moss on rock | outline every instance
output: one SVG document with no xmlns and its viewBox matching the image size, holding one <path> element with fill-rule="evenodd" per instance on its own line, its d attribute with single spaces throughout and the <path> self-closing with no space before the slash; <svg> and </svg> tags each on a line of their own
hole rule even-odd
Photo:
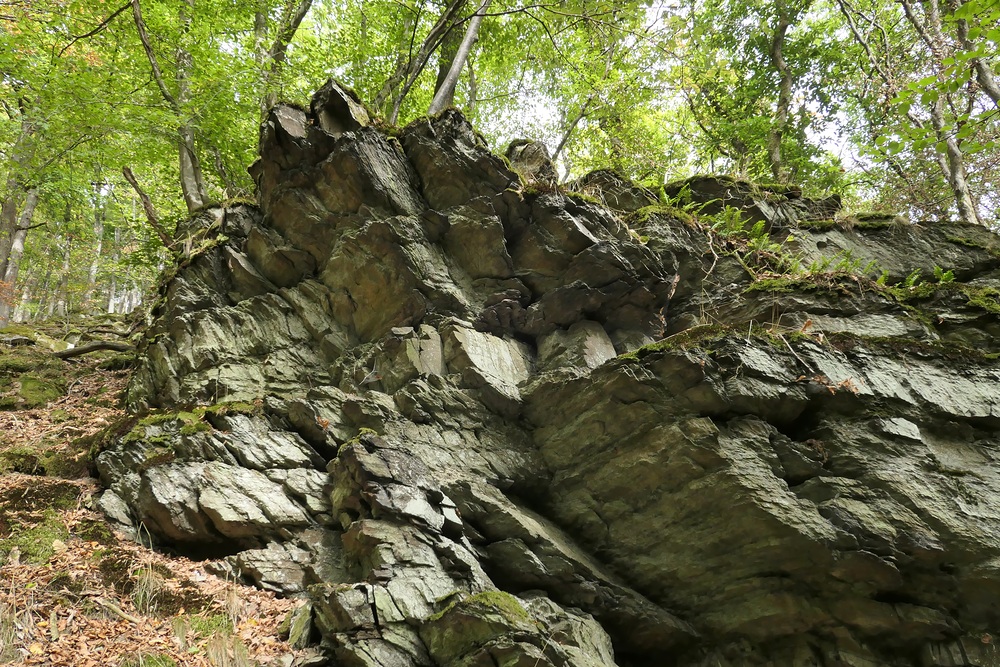
<svg viewBox="0 0 1000 667">
<path fill-rule="evenodd" d="M 532 617 L 516 597 L 503 591 L 484 591 L 451 604 L 442 611 L 428 618 L 420 632 L 431 655 L 439 664 L 448 664 L 471 653 L 487 649 L 490 644 L 533 629 Z"/>
<path fill-rule="evenodd" d="M 45 470 L 40 452 L 30 447 L 15 447 L 0 453 L 0 473 L 19 473 L 33 475 L 45 475 Z"/>
<path fill-rule="evenodd" d="M 697 225 L 697 220 L 695 216 L 682 208 L 675 206 L 659 204 L 655 204 L 638 209 L 630 215 L 627 221 L 629 225 L 640 227 L 648 224 L 652 220 L 658 217 L 672 218 L 691 226 Z"/>
<path fill-rule="evenodd" d="M 20 375 L 20 389 L 19 394 L 22 400 L 20 407 L 28 408 L 41 407 L 59 398 L 65 394 L 66 388 L 65 384 L 61 381 L 49 379 L 32 374 Z"/>
</svg>

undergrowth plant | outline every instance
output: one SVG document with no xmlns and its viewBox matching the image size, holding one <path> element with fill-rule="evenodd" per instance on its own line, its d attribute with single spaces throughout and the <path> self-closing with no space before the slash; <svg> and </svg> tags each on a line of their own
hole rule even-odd
<svg viewBox="0 0 1000 667">
<path fill-rule="evenodd" d="M 796 273 L 801 270 L 801 255 L 786 251 L 786 244 L 793 242 L 796 238 L 790 233 L 781 243 L 773 240 L 764 221 L 758 221 L 748 228 L 749 220 L 744 217 L 744 212 L 736 207 L 725 205 L 719 212 L 712 214 L 703 214 L 702 219 L 711 229 L 709 240 L 713 244 L 713 236 L 723 240 L 729 247 L 722 253 L 732 255 L 740 262 L 750 275 L 756 278 L 759 270 L 781 274 Z M 713 245 L 712 252 L 716 254 Z"/>
<path fill-rule="evenodd" d="M 250 660 L 248 648 L 238 636 L 221 633 L 213 635 L 209 640 L 206 649 L 206 656 L 211 667 L 253 667 L 254 663 Z"/>
<path fill-rule="evenodd" d="M 20 655 L 17 649 L 17 622 L 18 622 L 16 610 L 9 604 L 4 603 L 0 605 L 0 663 L 4 664 L 15 661 Z"/>
<path fill-rule="evenodd" d="M 151 614 L 155 612 L 159 598 L 165 583 L 163 576 L 154 570 L 152 557 L 147 556 L 142 563 L 132 570 L 131 575 L 134 581 L 134 586 L 130 595 L 132 601 L 136 609 L 144 614 Z M 140 524 L 137 533 L 141 544 L 144 533 L 152 549 L 151 537 L 144 524 Z"/>
</svg>

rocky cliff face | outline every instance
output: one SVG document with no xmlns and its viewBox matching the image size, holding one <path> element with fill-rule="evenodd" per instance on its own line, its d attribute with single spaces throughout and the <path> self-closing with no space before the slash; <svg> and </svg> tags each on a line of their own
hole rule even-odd
<svg viewBox="0 0 1000 667">
<path fill-rule="evenodd" d="M 572 185 L 584 195 L 554 189 L 545 160 L 519 143 L 509 162 L 492 154 L 461 114 L 451 110 L 391 134 L 371 126 L 356 99 L 330 83 L 307 110 L 277 106 L 262 128 L 258 205 L 208 210 L 180 230 L 190 254 L 166 280 L 129 393 L 135 428 L 96 459 L 107 490 L 100 504 L 123 524 L 142 524 L 166 547 L 208 558 L 266 588 L 310 598 L 295 626 L 337 665 L 437 665 L 928 666 L 1000 664 L 993 637 L 1000 629 L 1000 514 L 998 316 L 1000 241 L 985 229 L 878 218 L 830 220 L 839 203 L 720 179 L 694 179 L 672 191 L 681 209 L 602 171 Z"/>
</svg>

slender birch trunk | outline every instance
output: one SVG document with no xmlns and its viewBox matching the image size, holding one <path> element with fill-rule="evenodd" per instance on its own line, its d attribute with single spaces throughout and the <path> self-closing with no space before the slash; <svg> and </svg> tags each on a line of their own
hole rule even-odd
<svg viewBox="0 0 1000 667">
<path fill-rule="evenodd" d="M 23 254 L 25 241 L 38 201 L 38 189 L 32 189 L 28 194 L 17 227 L 13 236 L 8 258 L 2 278 L 3 283 L 7 286 L 11 295 L 10 299 L 0 299 L 0 329 L 9 323 L 11 311 L 13 307 L 13 296 L 17 281 L 20 265 L 20 261 Z"/>
</svg>

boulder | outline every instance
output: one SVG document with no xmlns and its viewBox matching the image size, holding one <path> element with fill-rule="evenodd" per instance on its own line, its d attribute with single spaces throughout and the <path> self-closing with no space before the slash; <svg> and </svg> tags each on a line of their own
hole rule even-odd
<svg viewBox="0 0 1000 667">
<path fill-rule="evenodd" d="M 504 161 L 456 109 L 417 121 L 393 136 L 373 126 L 355 95 L 331 81 L 307 109 L 278 105 L 262 124 L 260 159 L 253 168 L 260 205 L 210 210 L 181 225 L 182 233 L 207 241 L 164 278 L 127 395 L 135 426 L 96 458 L 106 491 L 98 504 L 119 523 L 141 522 L 161 546 L 216 561 L 215 569 L 310 602 L 289 624 L 298 645 L 312 644 L 330 664 L 414 667 L 492 665 L 868 666 L 989 664 L 1000 623 L 1000 470 L 995 455 L 1000 429 L 1000 238 L 984 228 L 837 214 L 839 199 L 809 200 L 795 189 L 703 176 L 666 187 L 667 200 L 608 171 L 591 174 L 564 191 L 548 181 L 551 164 L 538 144 L 519 142 Z M 738 208 L 747 229 L 713 229 L 711 214 Z"/>
</svg>

